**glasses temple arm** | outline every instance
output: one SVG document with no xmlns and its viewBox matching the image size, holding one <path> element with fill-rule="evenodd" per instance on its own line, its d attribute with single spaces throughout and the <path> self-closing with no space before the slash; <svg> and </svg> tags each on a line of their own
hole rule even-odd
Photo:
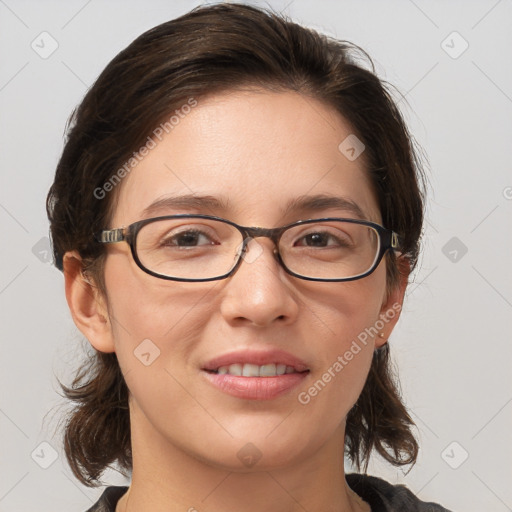
<svg viewBox="0 0 512 512">
<path fill-rule="evenodd" d="M 105 230 L 98 232 L 94 236 L 97 242 L 104 243 L 114 243 L 123 241 L 126 239 L 125 232 L 124 228 L 116 228 L 118 229 Z"/>
<path fill-rule="evenodd" d="M 402 252 L 403 242 L 404 241 L 402 236 L 393 231 L 391 231 L 390 242 L 390 248 L 395 251 L 398 252 Z"/>
</svg>

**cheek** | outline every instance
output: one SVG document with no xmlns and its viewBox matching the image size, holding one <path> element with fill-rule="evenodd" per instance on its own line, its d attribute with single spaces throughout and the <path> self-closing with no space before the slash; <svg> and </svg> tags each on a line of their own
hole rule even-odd
<svg viewBox="0 0 512 512">
<path fill-rule="evenodd" d="M 310 296 L 308 305 L 313 313 L 313 322 L 317 322 L 313 328 L 318 328 L 322 330 L 322 336 L 317 339 L 322 345 L 320 352 L 341 354 L 350 348 L 354 340 L 361 346 L 362 352 L 367 345 L 373 347 L 374 336 L 378 330 L 376 327 L 386 295 L 386 279 L 384 266 L 380 266 L 374 273 L 361 280 L 339 283 L 323 288 Z"/>
<path fill-rule="evenodd" d="M 325 406 L 336 404 L 341 416 L 345 416 L 357 400 L 364 386 L 372 360 L 373 352 L 373 341 L 361 342 L 355 337 L 348 341 L 344 340 L 339 349 L 333 356 L 328 364 L 323 368 L 321 373 L 307 392 L 312 397 L 317 392 L 318 396 L 326 391 Z"/>
<path fill-rule="evenodd" d="M 339 422 L 357 400 L 364 386 L 369 370 L 374 352 L 375 340 L 374 324 L 376 320 L 375 315 L 366 309 L 361 307 L 354 301 L 351 306 L 338 312 L 338 322 L 330 337 L 319 342 L 317 347 L 319 354 L 310 385 L 299 398 L 299 402 L 303 404 L 316 402 L 316 407 L 327 411 L 334 406 L 333 412 L 335 417 L 330 418 L 335 422 Z"/>
<path fill-rule="evenodd" d="M 323 392 L 324 388 L 328 390 L 329 397 L 323 397 L 331 401 L 337 403 L 351 406 L 356 400 L 364 384 L 371 362 L 374 350 L 376 333 L 374 325 L 377 318 L 374 312 L 360 306 L 352 297 L 352 305 L 337 310 L 336 318 L 330 318 L 332 328 L 324 328 L 323 332 L 319 337 L 315 329 L 317 336 L 311 335 L 312 342 L 315 343 L 316 358 L 312 374 L 315 379 L 314 386 L 318 392 Z M 307 393 L 311 396 L 316 396 L 315 389 L 310 389 Z"/>
<path fill-rule="evenodd" d="M 172 282 L 159 279 L 145 274 L 137 268 L 129 268 L 130 260 L 125 254 L 116 254 L 106 262 L 105 271 L 105 282 L 108 293 L 109 312 L 117 355 L 122 368 L 129 369 L 140 351 L 151 350 L 167 358 L 169 352 L 174 356 L 185 356 L 193 347 L 193 340 L 197 340 L 206 320 L 210 317 L 211 302 L 207 298 L 217 283 L 203 283 L 199 286 L 191 287 L 189 283 Z"/>
<path fill-rule="evenodd" d="M 364 386 L 372 361 L 378 329 L 376 325 L 385 293 L 385 268 L 379 267 L 377 272 L 361 280 L 337 284 L 323 289 L 308 305 L 312 313 L 308 328 L 310 341 L 314 343 L 316 355 L 312 378 L 297 400 L 317 419 L 322 418 L 323 426 L 327 431 L 331 431 L 337 427 L 357 400 Z"/>
</svg>

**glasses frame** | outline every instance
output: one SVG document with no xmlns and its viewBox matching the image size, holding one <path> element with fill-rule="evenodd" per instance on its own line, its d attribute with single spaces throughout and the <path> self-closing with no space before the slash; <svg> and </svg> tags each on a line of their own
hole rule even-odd
<svg viewBox="0 0 512 512">
<path fill-rule="evenodd" d="M 224 279 L 234 274 L 240 266 L 249 241 L 254 238 L 262 237 L 269 238 L 273 241 L 275 246 L 273 253 L 282 267 L 288 274 L 303 280 L 322 282 L 346 282 L 361 279 L 373 273 L 380 263 L 387 250 L 400 251 L 401 239 L 397 233 L 378 224 L 370 221 L 349 218 L 329 217 L 296 221 L 281 227 L 269 228 L 241 226 L 229 220 L 214 216 L 199 214 L 177 214 L 146 219 L 135 222 L 126 227 L 103 230 L 94 234 L 95 240 L 100 243 L 107 244 L 122 242 L 127 242 L 130 247 L 132 256 L 138 267 L 146 273 L 155 277 L 167 280 L 186 282 L 206 282 Z M 219 221 L 235 227 L 242 235 L 243 243 L 238 260 L 230 271 L 220 276 L 211 278 L 197 279 L 170 277 L 152 271 L 143 265 L 137 255 L 136 244 L 137 235 L 144 226 L 153 222 L 174 218 L 198 218 Z M 305 225 L 325 221 L 341 221 L 371 227 L 378 233 L 380 243 L 379 251 L 371 268 L 362 274 L 346 278 L 314 278 L 303 276 L 292 271 L 285 265 L 279 252 L 279 241 L 286 230 L 299 225 Z"/>
</svg>

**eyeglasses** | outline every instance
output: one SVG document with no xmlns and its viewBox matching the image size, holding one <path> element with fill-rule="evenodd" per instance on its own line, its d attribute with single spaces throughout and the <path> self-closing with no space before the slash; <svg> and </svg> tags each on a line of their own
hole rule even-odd
<svg viewBox="0 0 512 512">
<path fill-rule="evenodd" d="M 224 279 L 234 274 L 244 259 L 250 263 L 247 253 L 248 244 L 251 239 L 259 237 L 269 237 L 275 244 L 274 255 L 287 273 L 301 279 L 313 281 L 348 281 L 360 279 L 370 274 L 376 269 L 387 250 L 399 250 L 399 236 L 394 232 L 370 221 L 338 218 L 326 218 L 302 220 L 278 228 L 244 227 L 225 219 L 207 215 L 181 214 L 141 220 L 126 227 L 101 231 L 94 235 L 97 242 L 110 244 L 124 241 L 129 243 L 134 260 L 143 271 L 158 278 L 177 281 L 200 282 Z"/>
</svg>

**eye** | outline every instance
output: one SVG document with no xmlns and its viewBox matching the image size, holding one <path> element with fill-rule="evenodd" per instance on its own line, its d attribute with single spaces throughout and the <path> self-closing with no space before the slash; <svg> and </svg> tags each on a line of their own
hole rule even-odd
<svg viewBox="0 0 512 512">
<path fill-rule="evenodd" d="M 348 235 L 339 230 L 335 230 L 335 232 L 328 231 L 326 230 L 322 231 L 314 231 L 300 237 L 294 246 L 319 247 L 319 248 L 326 247 L 348 247 L 351 245 Z"/>
<path fill-rule="evenodd" d="M 207 233 L 197 229 L 184 229 L 178 233 L 166 235 L 160 242 L 160 247 L 194 247 L 208 245 L 214 245 L 217 243 L 211 239 Z"/>
</svg>

